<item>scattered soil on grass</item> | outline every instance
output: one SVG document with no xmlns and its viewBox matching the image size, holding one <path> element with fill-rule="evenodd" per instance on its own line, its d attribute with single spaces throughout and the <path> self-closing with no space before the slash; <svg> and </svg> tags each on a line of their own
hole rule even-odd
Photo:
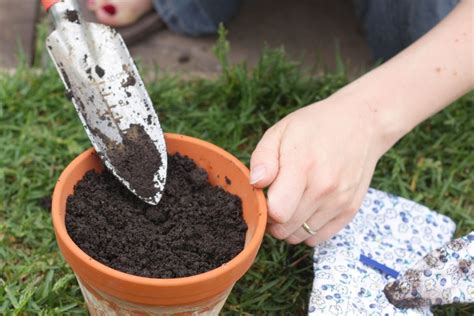
<svg viewBox="0 0 474 316">
<path fill-rule="evenodd" d="M 52 199 L 50 194 L 39 199 L 38 202 L 39 206 L 45 210 L 46 210 L 50 211 L 52 206 Z"/>
<path fill-rule="evenodd" d="M 168 157 L 168 174 L 164 194 L 158 206 L 151 206 L 141 201 L 117 181 L 107 170 L 99 174 L 90 170 L 75 187 L 73 195 L 68 197 L 66 209 L 66 225 L 68 233 L 76 244 L 90 256 L 108 266 L 127 273 L 148 277 L 163 278 L 185 277 L 208 271 L 220 266 L 233 258 L 243 249 L 247 227 L 243 220 L 241 202 L 240 198 L 225 191 L 221 187 L 213 186 L 209 183 L 206 171 L 200 168 L 189 158 L 177 154 Z"/>
</svg>

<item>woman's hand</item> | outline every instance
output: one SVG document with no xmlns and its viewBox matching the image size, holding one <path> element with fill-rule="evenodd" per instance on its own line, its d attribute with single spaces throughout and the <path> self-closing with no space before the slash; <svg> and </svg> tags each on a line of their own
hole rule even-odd
<svg viewBox="0 0 474 316">
<path fill-rule="evenodd" d="M 418 124 L 474 88 L 473 31 L 474 0 L 461 1 L 449 15 L 428 33 L 395 57 L 348 85 L 326 100 L 308 106 L 290 114 L 268 130 L 257 146 L 251 158 L 251 183 L 258 187 L 270 186 L 268 193 L 268 201 L 270 220 L 269 231 L 277 238 L 293 243 L 305 242 L 313 246 L 331 237 L 346 225 L 356 213 L 368 188 L 377 161 L 386 150 Z"/>
<path fill-rule="evenodd" d="M 359 208 L 370 183 L 376 163 L 386 149 L 378 136 L 374 110 L 367 104 L 335 95 L 323 101 L 312 104 L 290 114 L 266 131 L 251 157 L 251 183 L 256 187 L 262 188 L 270 185 L 268 192 L 268 201 L 270 221 L 268 229 L 273 236 L 293 244 L 304 242 L 309 245 L 313 246 L 332 237 L 351 220 Z M 305 222 L 316 233 L 313 235 L 302 227 Z"/>
</svg>

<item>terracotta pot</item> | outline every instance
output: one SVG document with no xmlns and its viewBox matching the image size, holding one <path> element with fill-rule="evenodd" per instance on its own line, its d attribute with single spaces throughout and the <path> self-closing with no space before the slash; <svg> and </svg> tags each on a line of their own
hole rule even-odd
<svg viewBox="0 0 474 316">
<path fill-rule="evenodd" d="M 243 206 L 243 217 L 248 226 L 244 250 L 226 264 L 208 272 L 189 277 L 170 279 L 158 279 L 135 276 L 115 270 L 91 258 L 78 247 L 68 235 L 65 225 L 65 210 L 67 197 L 72 194 L 74 186 L 88 170 L 95 169 L 100 172 L 103 167 L 93 148 L 85 151 L 72 161 L 63 172 L 58 180 L 54 190 L 52 204 L 52 218 L 58 245 L 65 259 L 72 268 L 77 277 L 90 312 L 94 315 L 211 315 L 218 314 L 235 282 L 244 275 L 253 263 L 263 238 L 267 217 L 266 203 L 263 192 L 249 186 L 249 171 L 239 160 L 220 148 L 207 142 L 187 136 L 172 134 L 165 134 L 168 153 L 179 152 L 190 157 L 201 167 L 208 171 L 210 183 L 222 186 L 226 190 L 241 197 Z"/>
</svg>

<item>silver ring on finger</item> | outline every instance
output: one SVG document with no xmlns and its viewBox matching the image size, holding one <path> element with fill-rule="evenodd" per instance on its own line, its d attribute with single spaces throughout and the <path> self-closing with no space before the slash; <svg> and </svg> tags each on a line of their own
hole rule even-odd
<svg viewBox="0 0 474 316">
<path fill-rule="evenodd" d="M 305 221 L 302 226 L 302 227 L 307 233 L 311 235 L 314 235 L 318 232 L 315 230 L 311 229 L 307 223 Z"/>
</svg>

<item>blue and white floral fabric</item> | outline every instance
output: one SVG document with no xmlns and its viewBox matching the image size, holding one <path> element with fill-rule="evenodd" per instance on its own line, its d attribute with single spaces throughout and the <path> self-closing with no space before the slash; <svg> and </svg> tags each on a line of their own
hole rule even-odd
<svg viewBox="0 0 474 316">
<path fill-rule="evenodd" d="M 343 230 L 330 240 L 316 247 L 314 254 L 314 282 L 309 304 L 309 315 L 432 315 L 428 306 L 406 309 L 397 308 L 389 302 L 383 292 L 385 285 L 395 279 L 397 272 L 402 274 L 429 253 L 451 241 L 455 230 L 455 223 L 446 216 L 438 214 L 419 204 L 378 190 L 369 189 L 360 210 L 353 220 Z M 361 256 L 369 260 L 390 268 L 383 272 L 361 261 Z"/>
</svg>

